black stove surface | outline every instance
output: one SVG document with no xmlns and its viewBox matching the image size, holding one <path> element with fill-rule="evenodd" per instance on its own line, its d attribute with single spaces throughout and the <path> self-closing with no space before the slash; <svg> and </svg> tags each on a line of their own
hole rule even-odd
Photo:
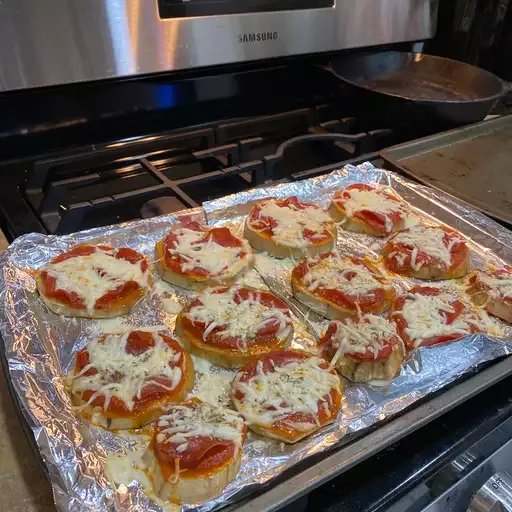
<svg viewBox="0 0 512 512">
<path fill-rule="evenodd" d="M 382 148 L 442 130 L 441 126 L 429 123 L 403 123 L 387 113 L 372 112 L 353 90 L 345 88 L 317 66 L 295 65 L 256 71 L 243 71 L 231 75 L 192 78 L 169 84 L 162 80 L 149 79 L 145 82 L 84 86 L 80 89 L 51 90 L 35 93 L 39 109 L 20 116 L 25 121 L 0 132 L 0 155 L 36 154 L 26 159 L 11 159 L 0 164 L 2 187 L 0 191 L 1 225 L 10 239 L 31 231 L 61 234 L 196 207 L 206 201 L 268 183 L 301 179 L 329 172 L 346 164 L 375 159 Z M 34 106 L 23 94 L 10 97 L 7 119 L 14 119 L 15 104 Z M 48 102 L 58 106 L 48 122 Z M 104 103 L 91 111 L 95 98 Z M 47 151 L 39 152 L 45 140 Z M 80 146 L 82 140 L 95 142 Z M 132 103 L 137 100 L 141 103 L 136 109 Z M 59 144 L 70 148 L 61 151 Z"/>
</svg>

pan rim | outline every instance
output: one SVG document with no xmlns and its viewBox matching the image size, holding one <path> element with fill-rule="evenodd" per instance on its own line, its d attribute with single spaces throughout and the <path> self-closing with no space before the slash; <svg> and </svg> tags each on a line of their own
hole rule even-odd
<svg viewBox="0 0 512 512">
<path fill-rule="evenodd" d="M 415 56 L 426 57 L 437 60 L 447 62 L 453 62 L 463 67 L 473 68 L 493 80 L 500 85 L 500 92 L 487 96 L 479 96 L 478 98 L 470 100 L 430 99 L 422 99 L 404 94 L 400 94 L 381 91 L 357 82 L 352 79 L 345 77 L 334 69 L 331 62 L 328 67 L 332 73 L 342 81 L 355 87 L 360 88 L 373 93 L 395 98 L 402 100 L 414 102 L 418 104 L 434 104 L 453 105 L 474 104 L 494 101 L 503 97 L 507 90 L 505 82 L 498 76 L 491 72 L 473 65 L 453 59 L 442 57 L 421 52 L 410 52 L 390 50 L 379 52 L 375 52 L 367 51 L 363 53 L 353 53 L 345 59 L 347 60 L 361 58 L 368 55 L 387 54 L 394 54 L 412 57 Z"/>
</svg>

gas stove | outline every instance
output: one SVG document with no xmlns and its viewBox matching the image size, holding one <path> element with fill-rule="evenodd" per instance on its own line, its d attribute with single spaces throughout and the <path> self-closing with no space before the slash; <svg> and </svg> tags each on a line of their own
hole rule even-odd
<svg viewBox="0 0 512 512">
<path fill-rule="evenodd" d="M 338 118 L 333 105 L 319 105 L 260 117 L 222 121 L 209 126 L 198 127 L 98 145 L 64 155 L 34 160 L 28 171 L 23 196 L 46 231 L 50 233 L 67 233 L 99 225 L 127 221 L 139 216 L 148 217 L 199 206 L 205 201 L 267 183 L 301 179 L 328 172 L 347 163 L 363 161 L 377 156 L 376 151 L 400 135 L 391 129 L 362 130 L 354 117 Z"/>
<path fill-rule="evenodd" d="M 126 82 L 90 84 L 0 95 L 3 122 L 0 128 L 0 226 L 9 240 L 29 232 L 60 234 L 198 207 L 205 201 L 266 184 L 305 179 L 333 171 L 345 165 L 369 161 L 382 166 L 378 151 L 386 147 L 442 131 L 450 127 L 438 123 L 407 120 L 397 112 L 374 111 L 355 90 L 341 85 L 322 69 L 323 60 L 297 62 L 254 68 L 248 65 L 229 72 L 187 74 L 179 78 L 151 77 Z M 453 480 L 434 480 L 454 460 L 506 423 L 512 414 L 509 396 L 509 378 L 387 449 L 355 469 L 345 473 L 289 506 L 291 511 L 388 510 L 400 497 L 405 505 L 393 510 L 424 510 L 424 499 L 445 496 Z M 412 508 L 406 508 L 421 487 L 424 492 Z M 361 481 L 361 474 L 370 481 L 363 486 L 350 483 Z M 470 423 L 459 419 L 480 412 Z M 414 451 L 412 459 L 395 455 Z M 428 438 L 428 449 L 419 449 Z"/>
<path fill-rule="evenodd" d="M 356 164 L 368 160 L 378 164 L 378 151 L 385 147 L 442 130 L 440 125 L 411 126 L 368 110 L 364 104 L 358 104 L 357 93 L 327 79 L 320 68 L 312 67 L 270 70 L 248 77 L 244 73 L 232 79 L 233 83 L 246 84 L 248 90 L 233 99 L 242 108 L 226 108 L 226 117 L 211 118 L 219 115 L 218 109 L 209 102 L 210 118 L 205 122 L 159 131 L 152 131 L 173 111 L 158 104 L 162 96 L 177 91 L 195 89 L 196 99 L 204 89 L 218 81 L 219 76 L 172 85 L 149 81 L 146 88 L 154 97 L 154 107 L 161 119 L 145 119 L 135 128 L 148 130 L 148 134 L 125 136 L 118 139 L 79 146 L 69 149 L 38 153 L 29 158 L 10 160 L 0 165 L 0 175 L 5 177 L 0 192 L 1 224 L 10 239 L 31 231 L 64 234 L 94 227 L 154 216 L 199 206 L 205 201 L 269 183 L 303 179 L 329 172 L 349 163 Z M 264 89 L 254 96 L 259 109 L 250 108 L 250 94 L 273 72 L 286 82 L 273 92 L 284 101 L 269 100 L 266 106 L 262 95 L 272 92 Z M 66 116 L 42 133 L 49 141 L 48 145 L 57 145 L 62 124 L 72 130 L 77 112 L 60 114 Z M 131 134 L 118 129 L 128 123 L 124 111 L 113 132 Z M 301 96 L 299 101 L 290 102 L 283 96 L 292 89 Z M 23 132 L 6 140 L 22 146 Z M 307 72 L 309 76 L 299 88 L 295 86 L 298 76 Z M 24 138 L 37 142 L 37 126 Z M 103 120 L 91 119 L 88 128 Z M 48 132 L 54 130 L 56 135 L 51 139 Z M 252 110 L 257 115 L 243 115 Z"/>
</svg>

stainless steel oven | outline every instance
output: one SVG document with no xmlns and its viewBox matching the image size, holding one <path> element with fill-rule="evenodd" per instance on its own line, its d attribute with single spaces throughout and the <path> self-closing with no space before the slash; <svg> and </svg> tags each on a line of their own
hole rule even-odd
<svg viewBox="0 0 512 512">
<path fill-rule="evenodd" d="M 438 0 L 39 0 L 3 0 L 0 4 L 0 91 L 192 68 L 278 57 L 428 39 L 435 35 Z"/>
</svg>

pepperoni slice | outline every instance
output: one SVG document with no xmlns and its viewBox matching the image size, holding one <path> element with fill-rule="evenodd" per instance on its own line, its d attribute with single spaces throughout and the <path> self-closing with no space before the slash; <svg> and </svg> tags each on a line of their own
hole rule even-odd
<svg viewBox="0 0 512 512">
<path fill-rule="evenodd" d="M 204 436 L 197 436 L 187 439 L 187 448 L 183 451 L 178 451 L 178 445 L 175 443 L 165 442 L 159 443 L 157 442 L 155 446 L 158 459 L 164 462 L 173 463 L 175 459 L 180 459 L 180 468 L 186 469 L 205 470 L 209 470 L 234 457 L 235 451 L 235 446 L 233 442 L 213 438 Z"/>
<path fill-rule="evenodd" d="M 137 331 L 132 331 L 129 336 L 126 345 L 126 352 L 133 355 L 138 356 L 142 354 L 151 348 L 155 347 L 155 341 L 153 336 L 151 332 Z"/>
</svg>

